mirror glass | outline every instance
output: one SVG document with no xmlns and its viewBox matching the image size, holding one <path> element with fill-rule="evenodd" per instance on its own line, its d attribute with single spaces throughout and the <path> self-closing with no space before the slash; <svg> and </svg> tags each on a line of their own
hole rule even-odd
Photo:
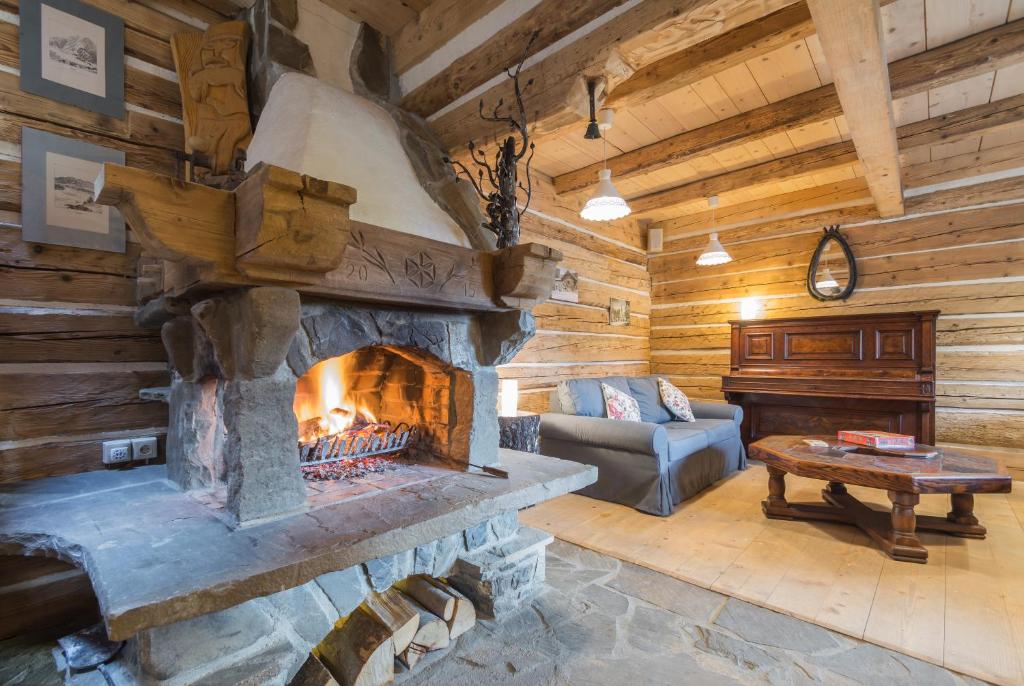
<svg viewBox="0 0 1024 686">
<path fill-rule="evenodd" d="M 813 297 L 820 300 L 846 299 L 852 293 L 856 278 L 855 264 L 849 246 L 836 227 L 827 227 L 812 258 L 808 273 L 808 290 Z"/>
</svg>

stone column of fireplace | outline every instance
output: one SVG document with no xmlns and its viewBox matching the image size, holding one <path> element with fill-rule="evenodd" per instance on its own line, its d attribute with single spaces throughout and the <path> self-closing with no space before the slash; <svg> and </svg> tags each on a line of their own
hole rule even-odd
<svg viewBox="0 0 1024 686">
<path fill-rule="evenodd" d="M 180 317 L 164 325 L 162 335 L 175 373 L 171 393 L 171 423 L 168 457 L 168 476 L 184 489 L 208 488 L 224 481 L 227 487 L 226 511 L 237 523 L 244 524 L 301 510 L 305 505 L 306 491 L 297 466 L 296 439 L 297 424 L 292 408 L 296 380 L 284 360 L 299 327 L 300 300 L 297 292 L 283 288 L 259 287 L 221 294 L 193 305 L 190 317 Z"/>
</svg>

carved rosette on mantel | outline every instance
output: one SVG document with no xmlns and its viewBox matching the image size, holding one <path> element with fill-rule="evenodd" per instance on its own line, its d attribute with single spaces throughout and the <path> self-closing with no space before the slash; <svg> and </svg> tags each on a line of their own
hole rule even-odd
<svg viewBox="0 0 1024 686">
<path fill-rule="evenodd" d="M 149 255 L 163 260 L 162 282 L 149 285 L 154 298 L 140 310 L 140 325 L 162 326 L 162 336 L 173 371 L 167 455 L 169 478 L 185 490 L 226 487 L 225 511 L 239 526 L 302 511 L 306 495 L 297 463 L 297 427 L 292 411 L 297 379 L 318 362 L 376 345 L 430 356 L 454 375 L 451 411 L 460 423 L 436 442 L 434 456 L 458 468 L 490 468 L 498 465 L 496 365 L 509 362 L 535 331 L 530 309 L 550 296 L 560 252 L 535 243 L 493 251 L 479 251 L 350 220 L 349 208 L 356 200 L 356 189 L 268 165 L 258 165 L 234 191 L 220 190 L 114 164 L 106 165 L 97 183 L 97 203 L 118 207 Z M 203 410 L 219 404 L 222 414 Z M 206 449 L 222 439 L 221 450 Z"/>
</svg>

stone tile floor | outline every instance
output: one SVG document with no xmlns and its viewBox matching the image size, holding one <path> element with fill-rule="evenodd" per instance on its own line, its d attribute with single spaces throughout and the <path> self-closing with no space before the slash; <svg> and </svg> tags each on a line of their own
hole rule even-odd
<svg viewBox="0 0 1024 686">
<path fill-rule="evenodd" d="M 804 684 L 907 684 L 937 686 L 983 683 L 934 665 L 832 632 L 819 626 L 744 602 L 556 539 L 547 551 L 547 588 L 526 610 L 501 624 L 485 621 L 463 636 L 445 658 L 430 664 L 405 683 L 421 686 L 546 685 L 629 686 L 759 684 L 797 685 Z"/>
<path fill-rule="evenodd" d="M 502 623 L 482 621 L 446 653 L 400 681 L 418 686 L 488 686 L 492 685 L 555 686 L 627 686 L 763 684 L 779 685 L 834 684 L 959 686 L 983 683 L 931 664 L 832 632 L 826 629 L 558 540 L 548 548 L 546 589 L 524 611 Z M 43 686 L 60 684 L 49 654 L 53 642 L 0 641 L 0 686 Z"/>
</svg>

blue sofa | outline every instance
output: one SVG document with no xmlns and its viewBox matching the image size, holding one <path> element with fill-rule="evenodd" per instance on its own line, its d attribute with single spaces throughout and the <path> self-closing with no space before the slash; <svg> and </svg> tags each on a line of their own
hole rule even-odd
<svg viewBox="0 0 1024 686">
<path fill-rule="evenodd" d="M 746 455 L 740 436 L 742 408 L 720 403 L 690 402 L 696 422 L 676 421 L 660 401 L 656 376 L 645 377 L 612 377 L 564 381 L 551 396 L 551 411 L 541 415 L 540 448 L 543 454 L 597 466 L 599 471 L 597 482 L 577 493 L 599 499 L 631 506 L 643 512 L 664 516 L 671 514 L 675 506 L 728 475 L 746 467 Z M 602 382 L 628 393 L 639 401 L 642 422 L 619 421 L 607 418 L 600 386 Z"/>
</svg>

